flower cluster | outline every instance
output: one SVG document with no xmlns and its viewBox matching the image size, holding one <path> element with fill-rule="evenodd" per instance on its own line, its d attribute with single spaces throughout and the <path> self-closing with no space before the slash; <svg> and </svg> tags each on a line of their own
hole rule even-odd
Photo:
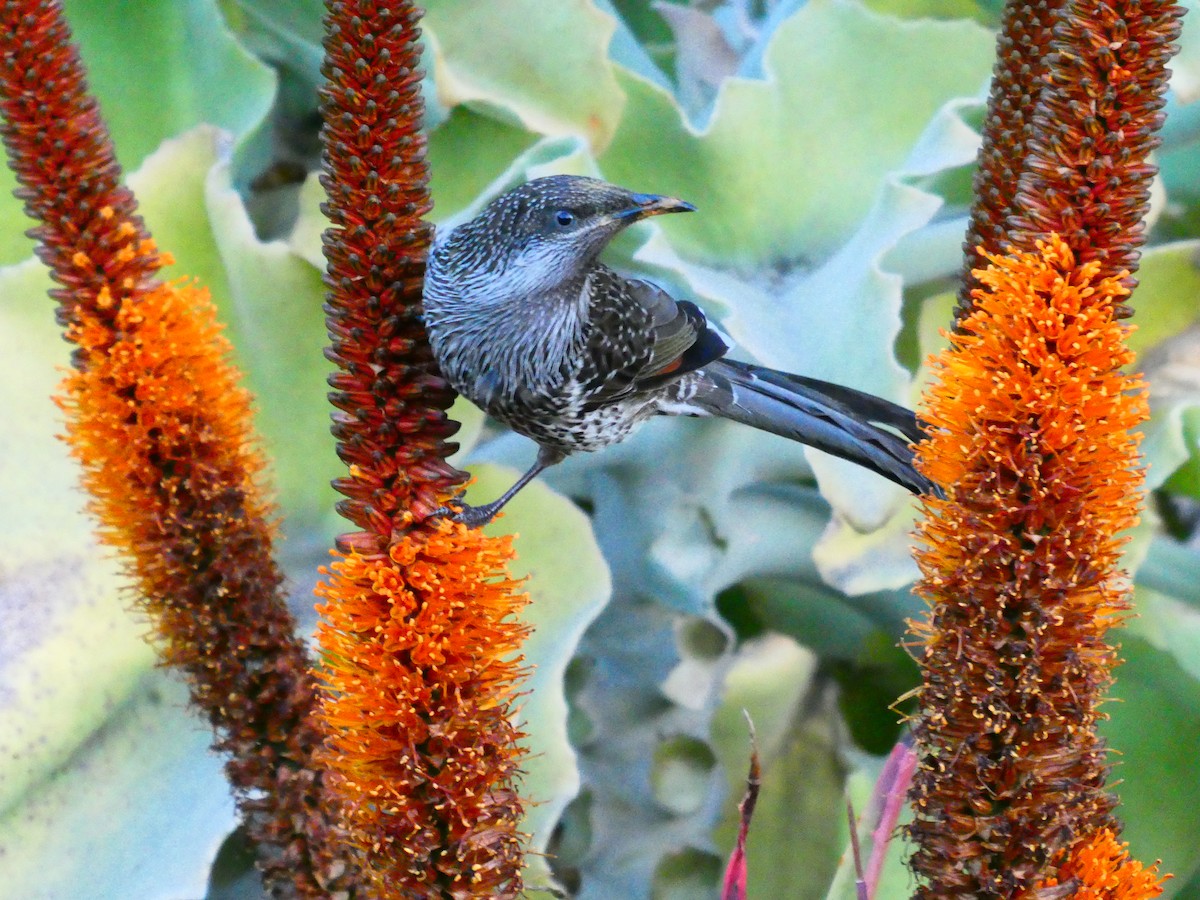
<svg viewBox="0 0 1200 900">
<path fill-rule="evenodd" d="M 523 804 L 516 790 L 522 736 L 511 719 L 516 687 L 523 675 L 518 649 L 528 630 L 514 618 L 527 601 L 505 574 L 511 544 L 430 515 L 451 499 L 465 477 L 446 462 L 457 425 L 445 416 L 454 395 L 437 371 L 420 319 L 424 265 L 432 228 L 422 219 L 430 208 L 420 89 L 418 13 L 409 2 L 329 2 L 323 91 L 326 211 L 332 225 L 323 238 L 328 263 L 330 357 L 339 369 L 330 378 L 338 451 L 350 472 L 334 484 L 347 498 L 338 508 L 360 531 L 340 536 L 330 578 L 321 588 L 322 718 L 328 734 L 325 758 L 347 809 L 346 825 L 380 897 L 516 897 L 521 889 Z"/>
<path fill-rule="evenodd" d="M 918 448 L 919 465 L 948 492 L 945 499 L 927 499 L 918 558 L 923 577 L 916 588 L 931 606 L 928 618 L 912 625 L 923 675 L 914 727 L 920 764 L 914 780 L 913 867 L 921 878 L 920 897 L 1055 897 L 1079 883 L 1084 867 L 1115 892 L 1078 896 L 1141 897 L 1157 877 L 1102 853 L 1084 865 L 1079 854 L 1116 829 L 1105 748 L 1095 729 L 1117 655 L 1104 636 L 1127 610 L 1128 581 L 1119 568 L 1123 532 L 1136 522 L 1141 495 L 1137 425 L 1147 416 L 1143 383 L 1122 370 L 1134 361 L 1121 326 L 1142 243 L 1153 168 L 1147 156 L 1157 146 L 1167 74 L 1183 10 L 1163 1 L 1055 0 L 1042 4 L 1011 0 L 1004 16 L 966 247 L 967 258 L 952 346 L 934 361 L 935 379 L 923 411 L 930 437 Z M 1094 873 L 1110 862 L 1108 881 Z"/>
<path fill-rule="evenodd" d="M 947 499 L 927 499 L 918 560 L 924 576 L 917 589 L 931 605 L 931 617 L 913 627 L 923 647 L 919 660 L 924 676 L 915 728 L 921 765 L 914 779 L 913 867 L 927 879 L 925 897 L 1014 897 L 1040 879 L 1077 838 L 1112 825 L 1105 747 L 1094 729 L 1116 655 L 1104 636 L 1126 610 L 1127 583 L 1118 568 L 1123 531 L 1135 523 L 1141 495 L 1135 427 L 1147 415 L 1142 383 L 1121 370 L 1133 359 L 1115 311 L 1127 292 L 1120 275 L 1102 278 L 1098 261 L 1079 264 L 1065 242 L 1054 236 L 1034 252 L 990 257 L 991 266 L 976 273 L 975 306 L 934 366 L 937 377 L 924 410 L 931 436 L 919 449 L 920 466 L 933 480 L 949 486 Z"/>
<path fill-rule="evenodd" d="M 1141 863 L 1128 857 L 1128 846 L 1118 841 L 1112 830 L 1104 827 L 1076 844 L 1062 863 L 1057 868 L 1056 875 L 1038 887 L 1042 897 L 1053 893 L 1052 889 L 1060 886 L 1070 891 L 1065 895 L 1074 900 L 1151 900 L 1163 893 L 1162 879 L 1155 868 L 1145 869 Z"/>
<path fill-rule="evenodd" d="M 329 751 L 348 801 L 348 829 L 366 855 L 372 876 L 388 888 L 425 886 L 435 896 L 504 897 L 515 894 L 514 873 L 521 871 L 520 800 L 508 785 L 516 776 L 521 756 L 509 718 L 511 686 L 521 675 L 518 651 L 527 630 L 510 622 L 524 602 L 503 572 L 512 552 L 508 539 L 487 539 L 461 525 L 446 523 L 432 535 L 404 537 L 392 546 L 389 557 L 346 556 L 338 560 L 320 592 L 325 599 L 320 637 L 327 665 L 322 674 L 329 690 L 322 712 L 332 734 Z"/>
<path fill-rule="evenodd" d="M 315 694 L 307 656 L 287 607 L 273 555 L 273 512 L 259 485 L 262 467 L 250 421 L 250 397 L 241 387 L 206 291 L 183 283 L 162 283 L 156 275 L 167 260 L 158 253 L 121 178 L 112 147 L 57 2 L 0 3 L 0 130 L 38 241 L 37 251 L 57 283 L 58 317 L 76 348 L 60 401 L 66 413 L 68 442 L 80 465 L 102 538 L 117 550 L 167 662 L 185 672 L 194 704 L 210 721 L 268 886 L 278 896 L 322 897 L 352 890 L 355 876 L 336 823 L 337 801 L 311 763 L 317 732 L 310 717 Z"/>
</svg>

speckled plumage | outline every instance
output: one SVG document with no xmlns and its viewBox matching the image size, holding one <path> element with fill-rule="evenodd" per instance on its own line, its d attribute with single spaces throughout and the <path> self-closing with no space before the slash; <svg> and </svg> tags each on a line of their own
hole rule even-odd
<svg viewBox="0 0 1200 900">
<path fill-rule="evenodd" d="M 624 439 L 643 421 L 657 414 L 720 416 L 771 431 L 853 460 L 918 493 L 932 488 L 912 467 L 909 442 L 922 436 L 912 413 L 887 401 L 834 385 L 723 359 L 727 347 L 694 304 L 677 300 L 649 282 L 624 278 L 597 260 L 607 243 L 628 224 L 651 215 L 693 209 L 683 201 L 632 192 L 597 180 L 573 176 L 552 176 L 527 183 L 495 199 L 475 218 L 436 240 L 425 278 L 425 317 L 431 343 L 441 369 L 453 387 L 500 421 L 539 443 L 539 462 L 514 488 L 572 452 L 597 450 Z M 463 507 L 469 521 L 486 522 L 516 490 L 486 507 Z"/>
</svg>

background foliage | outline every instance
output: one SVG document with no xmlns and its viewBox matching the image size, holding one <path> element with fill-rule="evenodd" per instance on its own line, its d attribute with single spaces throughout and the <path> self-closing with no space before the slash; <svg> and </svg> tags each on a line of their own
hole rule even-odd
<svg viewBox="0 0 1200 900">
<path fill-rule="evenodd" d="M 750 843 L 751 897 L 850 897 L 843 798 L 863 800 L 899 728 L 891 704 L 914 684 L 917 671 L 897 643 L 919 604 L 909 595 L 912 503 L 900 489 L 845 464 L 725 423 L 661 421 L 609 453 L 569 460 L 492 527 L 519 532 L 518 565 L 529 573 L 537 635 L 527 654 L 539 667 L 524 712 L 534 745 L 525 790 L 538 801 L 528 824 L 560 880 L 584 899 L 710 897 L 732 842 L 748 743 L 742 708 L 755 719 L 766 775 Z M 913 403 L 950 311 L 998 8 L 965 0 L 734 0 L 674 6 L 633 0 L 429 0 L 426 32 L 430 142 L 436 220 L 451 224 L 518 180 L 552 172 L 581 172 L 695 202 L 698 214 L 640 225 L 614 248 L 610 260 L 698 301 L 751 359 Z M 232 806 L 205 734 L 188 718 L 175 680 L 155 669 L 139 623 L 124 612 L 115 565 L 95 548 L 49 396 L 66 359 L 18 204 L 0 197 L 0 381 L 9 423 L 0 436 L 0 495 L 9 511 L 0 530 L 0 881 L 21 897 L 255 897 L 259 892 L 233 829 Z M 337 528 L 328 481 L 341 472 L 328 437 L 316 157 L 321 4 L 312 0 L 68 0 L 66 8 L 125 166 L 158 242 L 213 290 L 259 405 L 258 421 L 273 462 L 296 610 L 310 628 L 314 575 Z M 1151 241 L 1135 297 L 1136 346 L 1152 386 L 1153 416 L 1144 445 L 1154 497 L 1128 551 L 1139 615 L 1126 632 L 1107 734 L 1119 757 L 1123 817 L 1134 854 L 1177 874 L 1167 893 L 1200 897 L 1200 627 L 1200 327 L 1200 27 L 1192 14 L 1176 64 Z M 460 404 L 461 439 L 483 495 L 533 458 L 531 443 L 491 428 Z M 879 897 L 906 897 L 912 884 L 894 854 Z"/>
</svg>

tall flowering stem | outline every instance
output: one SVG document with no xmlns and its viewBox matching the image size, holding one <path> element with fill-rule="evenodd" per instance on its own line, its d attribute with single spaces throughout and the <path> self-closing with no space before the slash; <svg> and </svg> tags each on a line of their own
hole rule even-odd
<svg viewBox="0 0 1200 900">
<path fill-rule="evenodd" d="M 1117 831 L 1104 745 L 1095 728 L 1117 658 L 1104 635 L 1126 613 L 1128 585 L 1119 567 L 1122 532 L 1136 522 L 1141 486 L 1135 427 L 1147 415 L 1143 384 L 1122 370 L 1133 362 L 1121 325 L 1142 241 L 1153 150 L 1180 9 L 1167 3 L 1070 0 L 1056 7 L 1013 2 L 1006 13 L 971 226 L 967 278 L 952 346 L 933 362 L 937 378 L 923 412 L 931 437 L 918 448 L 921 468 L 946 489 L 947 499 L 929 499 L 920 532 L 921 593 L 931 606 L 929 618 L 913 625 L 924 675 L 914 727 L 920 764 L 914 780 L 913 867 L 921 878 L 918 896 L 932 898 L 1053 898 L 1070 896 L 1086 882 L 1097 890 L 1077 896 L 1116 898 L 1155 897 L 1159 879 L 1105 844 Z"/>
<path fill-rule="evenodd" d="M 420 89 L 418 12 L 411 3 L 357 0 L 327 4 L 323 102 L 326 212 L 333 225 L 323 236 L 327 263 L 329 356 L 339 369 L 330 378 L 338 452 L 350 471 L 334 484 L 346 497 L 338 509 L 360 530 L 341 536 L 329 579 L 322 585 L 323 719 L 328 733 L 326 759 L 345 802 L 347 827 L 380 898 L 509 898 L 521 892 L 522 837 L 517 829 L 524 807 L 515 789 L 521 756 L 511 718 L 516 686 L 523 673 L 517 649 L 528 630 L 514 618 L 526 601 L 504 571 L 511 544 L 430 514 L 451 499 L 465 477 L 446 462 L 456 425 L 444 414 L 454 396 L 437 371 L 420 319 L 424 265 L 432 227 L 422 218 L 430 209 Z"/>
<path fill-rule="evenodd" d="M 950 489 L 946 500 L 928 499 L 920 533 L 921 594 L 932 605 L 930 618 L 913 626 L 922 643 L 923 686 L 914 727 L 920 764 L 914 779 L 913 868 L 926 879 L 922 897 L 1011 898 L 1033 887 L 1078 836 L 1112 825 L 1113 797 L 1105 791 L 1106 750 L 1094 727 L 1116 655 L 1103 638 L 1126 609 L 1126 584 L 1117 569 L 1124 530 L 1136 522 L 1140 498 L 1136 426 L 1146 415 L 1141 382 L 1120 370 L 1133 360 L 1114 312 L 1127 293 L 1119 277 L 1101 278 L 1097 261 L 1081 265 L 1057 236 L 1033 253 L 991 258 L 991 266 L 979 271 L 974 310 L 934 365 L 937 378 L 923 411 L 932 435 L 919 449 L 923 471 Z"/>
<path fill-rule="evenodd" d="M 343 897 L 354 881 L 346 853 L 328 812 L 336 806 L 310 762 L 317 735 L 309 714 L 315 698 L 306 655 L 295 635 L 272 554 L 272 511 L 259 486 L 262 462 L 253 445 L 248 394 L 241 388 L 207 293 L 188 284 L 159 282 L 157 275 L 165 260 L 146 231 L 130 191 L 121 185 L 112 145 L 56 2 L 0 2 L 0 129 L 29 214 L 36 222 L 37 251 L 57 283 L 58 318 L 76 349 L 61 397 L 71 451 L 80 463 L 103 540 L 118 550 L 168 663 L 187 673 L 193 704 L 203 711 L 216 732 L 215 748 L 228 755 L 226 769 L 268 885 L 274 897 Z"/>
</svg>

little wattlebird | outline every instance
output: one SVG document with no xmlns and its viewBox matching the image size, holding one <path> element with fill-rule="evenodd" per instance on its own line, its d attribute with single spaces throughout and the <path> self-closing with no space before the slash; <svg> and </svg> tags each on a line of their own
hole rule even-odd
<svg viewBox="0 0 1200 900">
<path fill-rule="evenodd" d="M 674 198 L 632 192 L 596 179 L 576 176 L 551 176 L 530 181 L 496 198 L 475 218 L 438 238 L 432 250 L 425 279 L 424 316 L 435 358 L 449 383 L 483 410 L 540 446 L 535 464 L 500 498 L 486 505 L 440 510 L 472 526 L 486 523 L 529 481 L 573 452 L 597 450 L 625 439 L 640 423 L 655 415 L 721 417 L 774 433 L 852 461 L 919 494 L 936 490 L 914 467 L 910 444 L 924 437 L 914 413 L 896 404 L 849 388 L 723 358 L 728 347 L 695 304 L 674 298 L 646 281 L 624 278 L 597 259 L 608 243 L 628 225 L 651 216 L 694 210 L 693 205 Z"/>
</svg>

